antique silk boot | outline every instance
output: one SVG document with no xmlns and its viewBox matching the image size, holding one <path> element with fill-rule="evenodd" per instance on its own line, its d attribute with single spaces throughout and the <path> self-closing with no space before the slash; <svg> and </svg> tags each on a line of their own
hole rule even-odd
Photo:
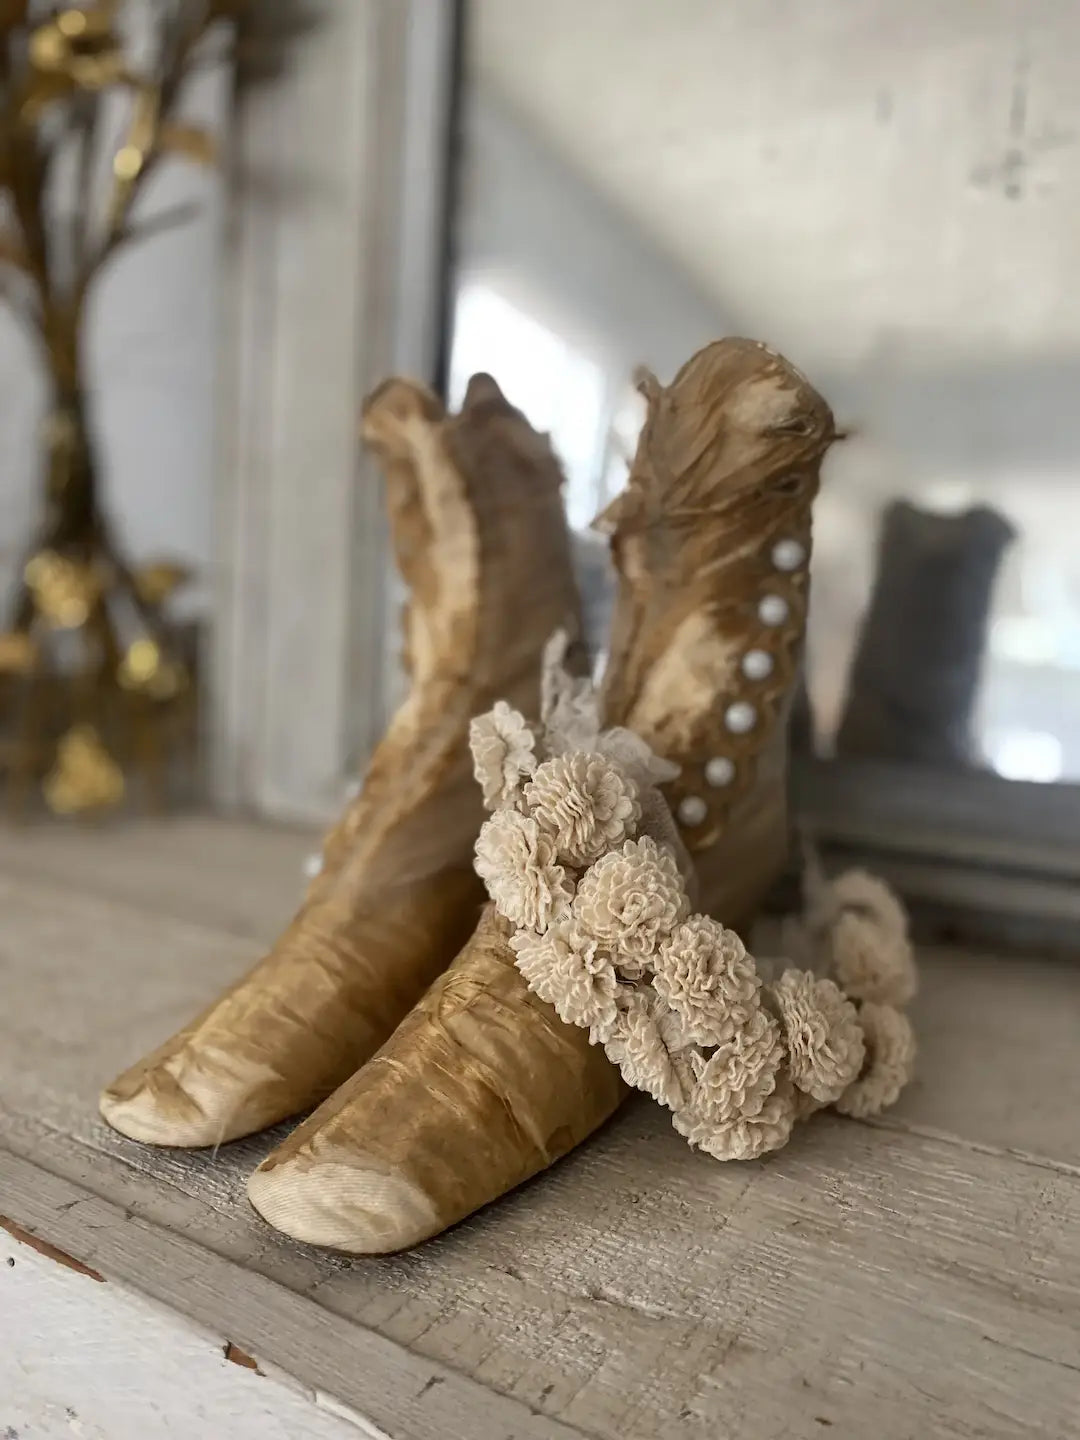
<svg viewBox="0 0 1080 1440">
<path fill-rule="evenodd" d="M 731 338 L 711 345 L 688 361 L 669 388 L 644 382 L 650 408 L 627 489 L 604 516 L 620 578 L 605 699 L 605 722 L 630 726 L 657 751 L 684 767 L 670 794 L 686 843 L 694 850 L 702 883 L 699 904 L 730 925 L 747 925 L 785 857 L 785 725 L 805 623 L 811 506 L 824 453 L 836 435 L 830 409 L 795 369 L 763 345 Z M 582 1029 L 564 1023 L 526 987 L 508 943 L 512 927 L 488 904 L 470 941 L 380 1051 L 252 1174 L 248 1196 L 267 1222 L 298 1239 L 357 1253 L 385 1253 L 420 1243 L 521 1183 L 567 1153 L 612 1114 L 627 1091 L 617 1070 Z"/>
<path fill-rule="evenodd" d="M 111 1126 L 132 1138 L 161 1145 L 208 1146 L 249 1134 L 319 1103 L 374 1053 L 472 933 L 484 894 L 472 865 L 473 847 L 484 814 L 467 744 L 470 717 L 503 697 L 535 709 L 542 648 L 554 627 L 580 625 L 569 541 L 560 497 L 561 473 L 549 445 L 505 399 L 490 377 L 476 376 L 459 415 L 448 415 L 434 395 L 414 383 L 395 379 L 381 386 L 365 404 L 362 435 L 385 469 L 390 522 L 397 563 L 411 594 L 404 615 L 405 659 L 412 686 L 370 762 L 362 788 L 325 840 L 321 866 L 295 918 L 267 956 L 182 1031 L 119 1077 L 100 1097 L 101 1114 Z"/>
</svg>

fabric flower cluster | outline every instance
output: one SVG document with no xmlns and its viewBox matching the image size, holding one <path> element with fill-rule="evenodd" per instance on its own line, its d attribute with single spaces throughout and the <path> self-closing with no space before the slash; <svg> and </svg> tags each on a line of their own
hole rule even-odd
<svg viewBox="0 0 1080 1440">
<path fill-rule="evenodd" d="M 526 985 L 567 1023 L 586 1028 L 630 1083 L 673 1111 L 674 1128 L 693 1145 L 720 1159 L 752 1159 L 785 1144 L 795 1121 L 828 1104 L 856 1117 L 873 1114 L 894 1101 L 911 1073 L 915 1049 L 910 1024 L 899 1008 L 914 990 L 914 969 L 903 910 L 881 883 L 860 873 L 817 888 L 807 917 L 807 946 L 828 973 L 789 969 L 773 984 L 763 984 L 740 938 L 713 918 L 693 913 L 688 887 L 693 873 L 658 788 L 672 769 L 629 731 L 600 731 L 595 698 L 586 683 L 565 677 L 558 648 L 547 658 L 544 725 L 534 727 L 503 703 L 473 723 L 471 739 L 476 773 L 491 813 L 476 844 L 476 867 L 497 909 L 516 929 L 509 942 Z"/>
</svg>

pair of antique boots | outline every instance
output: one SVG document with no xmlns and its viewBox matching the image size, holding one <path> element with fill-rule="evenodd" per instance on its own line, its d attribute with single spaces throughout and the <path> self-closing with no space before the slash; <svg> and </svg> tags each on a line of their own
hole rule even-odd
<svg viewBox="0 0 1080 1440">
<path fill-rule="evenodd" d="M 508 944 L 509 927 L 485 900 L 472 855 L 483 812 L 467 746 L 470 718 L 501 700 L 535 715 L 543 647 L 559 627 L 580 633 L 579 605 L 554 453 L 487 376 L 476 376 L 457 416 L 419 385 L 394 379 L 365 404 L 363 434 L 384 465 L 396 558 L 411 595 L 403 618 L 411 689 L 372 758 L 363 786 L 323 844 L 322 865 L 291 925 L 266 957 L 174 1038 L 118 1078 L 100 1098 L 105 1121 L 130 1138 L 163 1146 L 216 1146 L 317 1107 L 250 1177 L 249 1198 L 268 1223 L 301 1240 L 362 1254 L 396 1251 L 434 1235 L 553 1163 L 612 1115 L 627 1090 L 605 1053 L 527 989 Z M 786 857 L 786 718 L 797 675 L 807 607 L 810 513 L 822 459 L 835 434 L 831 410 L 787 361 L 758 343 L 728 338 L 694 355 L 667 389 L 644 377 L 648 414 L 627 488 L 600 520 L 610 537 L 618 585 L 603 695 L 605 722 L 629 727 L 682 770 L 665 792 L 698 871 L 701 907 L 732 927 L 747 926 Z"/>
</svg>

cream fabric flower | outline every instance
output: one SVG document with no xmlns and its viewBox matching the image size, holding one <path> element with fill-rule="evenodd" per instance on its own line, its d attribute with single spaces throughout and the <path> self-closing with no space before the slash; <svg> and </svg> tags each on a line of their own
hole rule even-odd
<svg viewBox="0 0 1080 1440">
<path fill-rule="evenodd" d="M 632 976 L 654 952 L 657 945 L 685 916 L 690 905 L 674 858 L 668 850 L 662 848 L 649 836 L 625 841 L 621 848 L 604 855 L 580 878 L 572 912 L 583 931 L 614 952 L 618 969 Z"/>
<path fill-rule="evenodd" d="M 738 1160 L 752 1160 L 782 1147 L 788 1140 L 797 1116 L 797 1095 L 789 1078 L 781 1072 L 772 1092 L 753 1116 L 741 1117 L 722 1124 L 704 1117 L 692 1106 L 673 1115 L 673 1127 L 694 1147 L 702 1150 L 721 1161 Z"/>
<path fill-rule="evenodd" d="M 911 1073 L 915 1045 L 908 1020 L 886 1000 L 901 1003 L 914 991 L 914 965 L 904 911 L 887 886 L 860 871 L 827 883 L 819 865 L 809 878 L 806 917 L 796 933 L 803 965 L 827 966 L 836 981 L 793 968 L 765 987 L 739 936 L 705 914 L 690 914 L 695 871 L 659 786 L 678 771 L 629 730 L 601 731 L 596 690 L 564 668 L 568 639 L 561 632 L 549 643 L 542 680 L 543 727 L 535 730 L 503 701 L 469 729 L 475 772 L 491 814 L 476 841 L 476 869 L 500 913 L 517 930 L 508 940 L 524 983 L 565 1022 L 586 1029 L 630 1083 L 673 1111 L 673 1126 L 690 1144 L 721 1160 L 756 1158 L 785 1144 L 795 1122 L 828 1103 L 851 1115 L 873 1115 L 896 1099 Z"/>
<path fill-rule="evenodd" d="M 884 930 L 877 919 L 853 910 L 842 912 L 830 928 L 828 964 L 840 985 L 853 999 L 902 1006 L 914 996 L 917 986 L 917 975 L 912 946 L 906 934 Z"/>
<path fill-rule="evenodd" d="M 793 1088 L 794 1105 L 796 1122 L 807 1119 L 825 1107 L 812 1096 L 801 1090 Z"/>
<path fill-rule="evenodd" d="M 775 1089 L 784 1056 L 784 1051 L 778 1024 L 764 1009 L 757 1008 L 744 1025 L 708 1056 L 692 1050 L 689 1056 L 696 1079 L 689 1106 L 703 1119 L 721 1125 L 752 1118 L 760 1112 Z"/>
<path fill-rule="evenodd" d="M 638 838 L 648 835 L 673 855 L 691 904 L 697 899 L 698 878 L 695 866 L 664 796 L 660 790 L 654 787 L 644 787 L 639 792 L 641 815 L 637 829 Z"/>
<path fill-rule="evenodd" d="M 695 1042 L 687 1032 L 687 1028 L 682 1016 L 668 1008 L 663 1002 L 658 1000 L 654 1009 L 654 1014 L 661 1037 L 668 1051 L 673 1054 L 688 1050 L 694 1046 Z"/>
<path fill-rule="evenodd" d="M 611 1035 L 619 1018 L 616 1005 L 617 981 L 610 957 L 593 942 L 578 934 L 571 921 L 558 921 L 540 936 L 523 929 L 511 937 L 509 943 L 516 956 L 516 965 L 531 990 L 554 1008 L 563 1022 L 589 1028 L 591 1043 L 602 1043 Z"/>
<path fill-rule="evenodd" d="M 865 870 L 853 869 L 842 872 L 829 883 L 828 890 L 831 905 L 842 910 L 850 909 L 859 910 L 877 919 L 883 928 L 893 933 L 906 934 L 908 927 L 907 913 L 902 903 L 886 882 Z"/>
<path fill-rule="evenodd" d="M 525 803 L 543 830 L 555 839 L 560 860 L 575 866 L 586 866 L 633 834 L 641 813 L 636 785 L 612 761 L 597 753 L 579 752 L 553 757 L 540 764 L 524 790 Z"/>
<path fill-rule="evenodd" d="M 916 1051 L 915 1038 L 909 1019 L 902 1012 L 889 1005 L 881 1005 L 868 1002 L 859 1007 L 859 1022 L 863 1031 L 866 1053 L 863 1071 L 836 1103 L 836 1108 L 843 1113 L 858 1118 L 875 1115 L 894 1103 L 912 1076 Z"/>
<path fill-rule="evenodd" d="M 669 1051 L 657 1022 L 653 999 L 648 990 L 627 991 L 621 996 L 617 1022 L 605 1045 L 606 1054 L 619 1068 L 628 1084 L 647 1093 L 660 1103 L 674 1110 L 685 1106 L 694 1082 L 694 1077 L 687 1057 L 673 1056 Z"/>
<path fill-rule="evenodd" d="M 778 1011 L 788 1056 L 788 1069 L 795 1086 L 821 1104 L 833 1103 L 858 1076 L 864 1059 L 864 1042 L 855 1007 L 831 980 L 818 978 L 811 972 L 789 969 L 769 991 Z"/>
<path fill-rule="evenodd" d="M 661 944 L 654 962 L 653 988 L 679 1018 L 686 1040 L 705 1045 L 716 1045 L 731 1038 L 735 1030 L 745 1025 L 758 1005 L 759 981 L 754 963 L 737 935 L 706 915 L 694 915 L 680 924 Z"/>
<path fill-rule="evenodd" d="M 500 699 L 489 712 L 470 721 L 469 741 L 474 767 L 474 776 L 482 788 L 484 804 L 490 810 L 515 799 L 524 776 L 532 774 L 536 767 L 535 736 L 522 715 Z"/>
<path fill-rule="evenodd" d="M 820 960 L 846 993 L 855 1000 L 903 1006 L 914 996 L 917 986 L 917 973 L 904 906 L 886 883 L 863 870 L 849 870 L 828 883 L 820 883 L 810 902 L 808 921 L 818 943 Z"/>
<path fill-rule="evenodd" d="M 531 930 L 543 930 L 554 920 L 568 914 L 573 892 L 563 867 L 558 864 L 553 839 L 541 831 L 534 818 L 513 810 L 497 810 L 482 826 L 475 847 L 475 868 L 500 914 L 513 923 Z"/>
</svg>

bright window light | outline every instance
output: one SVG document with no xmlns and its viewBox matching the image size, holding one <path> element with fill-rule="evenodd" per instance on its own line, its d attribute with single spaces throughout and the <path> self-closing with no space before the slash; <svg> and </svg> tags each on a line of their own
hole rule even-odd
<svg viewBox="0 0 1080 1440">
<path fill-rule="evenodd" d="M 1048 732 L 1023 729 L 1010 729 L 991 737 L 987 747 L 991 763 L 1000 776 L 1012 780 L 1052 783 L 1060 779 L 1063 771 L 1063 747 L 1058 737 Z"/>
<path fill-rule="evenodd" d="M 608 438 L 602 500 L 605 505 L 624 488 L 647 413 L 646 401 L 634 385 L 627 387 L 613 417 Z"/>
<path fill-rule="evenodd" d="M 999 615 L 993 620 L 990 635 L 990 650 L 996 658 L 1026 665 L 1051 665 L 1058 661 L 1058 642 L 1054 627 L 1043 615 Z"/>
<path fill-rule="evenodd" d="M 565 499 L 571 526 L 586 529 L 598 508 L 603 448 L 605 386 L 602 368 L 568 344 L 557 334 L 486 285 L 475 283 L 464 286 L 456 298 L 449 380 L 450 404 L 459 407 L 472 374 L 482 370 L 494 376 L 509 401 L 523 412 L 535 428 L 548 434 L 567 476 Z"/>
</svg>

